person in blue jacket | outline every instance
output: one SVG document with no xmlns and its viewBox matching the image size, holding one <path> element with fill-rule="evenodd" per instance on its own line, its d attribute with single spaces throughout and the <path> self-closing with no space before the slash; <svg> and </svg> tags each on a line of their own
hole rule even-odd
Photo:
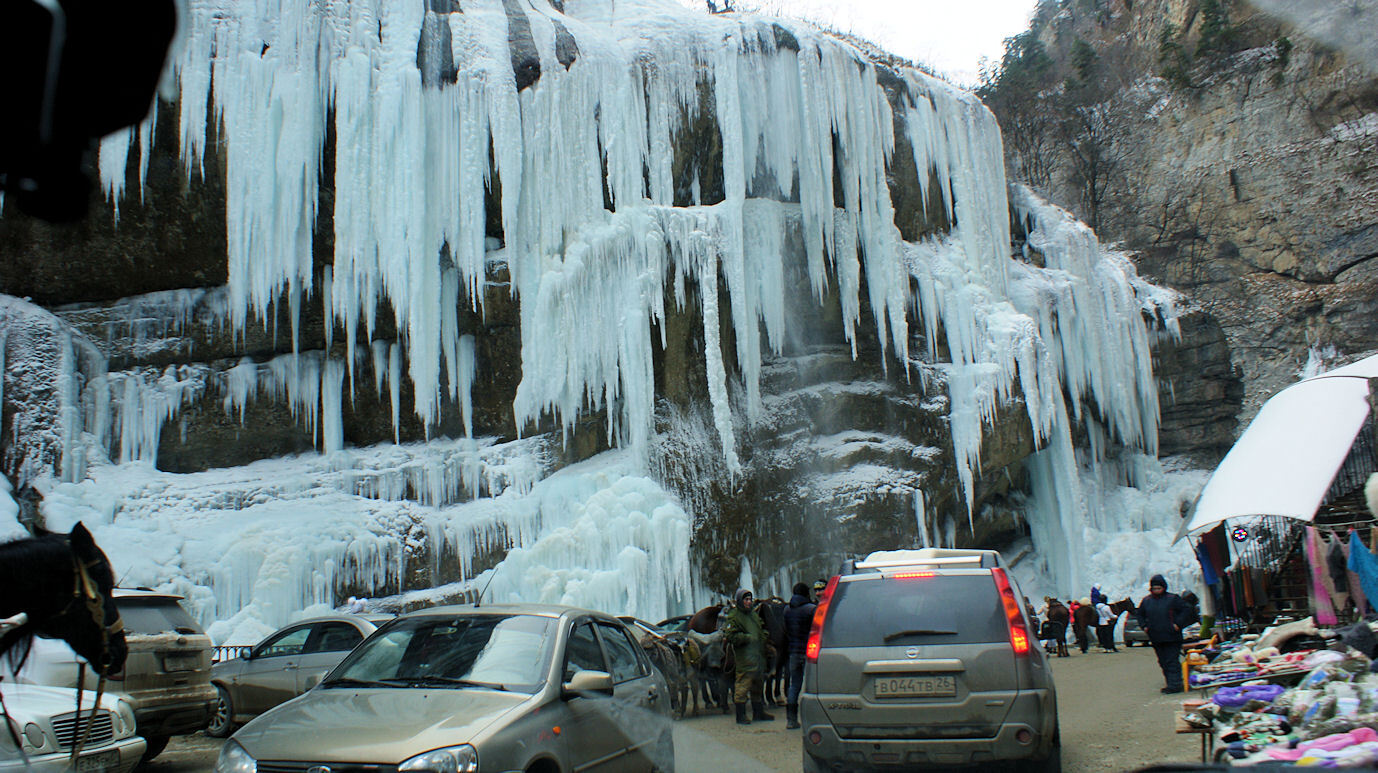
<svg viewBox="0 0 1378 773">
<path fill-rule="evenodd" d="M 788 654 L 787 719 L 786 728 L 795 729 L 800 727 L 798 716 L 798 697 L 802 686 L 804 665 L 806 657 L 806 646 L 817 604 L 810 599 L 808 586 L 803 583 L 797 583 L 793 588 L 793 595 L 784 614 L 789 650 Z"/>
<path fill-rule="evenodd" d="M 1183 637 L 1181 631 L 1189 622 L 1190 608 L 1178 595 L 1167 592 L 1167 584 L 1163 575 L 1154 575 L 1150 580 L 1150 593 L 1142 599 L 1136 610 L 1136 616 L 1142 629 L 1147 635 L 1154 649 L 1165 680 L 1165 686 L 1160 691 L 1166 694 L 1181 693 L 1184 689 L 1180 664 L 1180 660 Z"/>
</svg>

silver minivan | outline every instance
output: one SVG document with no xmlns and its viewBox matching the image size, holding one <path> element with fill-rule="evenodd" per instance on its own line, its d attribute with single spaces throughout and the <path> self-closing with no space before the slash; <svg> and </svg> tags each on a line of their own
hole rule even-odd
<svg viewBox="0 0 1378 773">
<path fill-rule="evenodd" d="M 803 690 L 800 699 L 804 772 L 894 770 L 1013 761 L 1026 771 L 1060 771 L 1061 765 L 1055 689 L 1049 664 L 1026 617 L 1020 591 L 995 551 L 923 549 L 874 552 L 831 580 L 821 597 L 808 642 Z"/>
</svg>

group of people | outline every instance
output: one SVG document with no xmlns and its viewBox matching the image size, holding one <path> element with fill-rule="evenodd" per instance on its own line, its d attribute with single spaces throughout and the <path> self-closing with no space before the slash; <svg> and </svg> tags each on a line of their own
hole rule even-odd
<svg viewBox="0 0 1378 773">
<path fill-rule="evenodd" d="M 1180 595 L 1167 592 L 1167 582 L 1160 573 L 1150 579 L 1149 592 L 1132 611 L 1154 650 L 1165 681 L 1161 693 L 1170 694 L 1183 692 L 1184 688 L 1180 663 L 1184 629 L 1200 620 L 1196 596 L 1189 592 Z M 1068 656 L 1065 638 L 1067 627 L 1071 626 L 1078 646 L 1084 655 L 1089 649 L 1089 631 L 1094 628 L 1099 646 L 1107 652 L 1115 652 L 1114 629 L 1118 616 L 1098 587 L 1092 587 L 1090 596 L 1077 601 L 1064 602 L 1052 597 L 1044 597 L 1045 605 L 1037 611 L 1025 598 L 1027 612 L 1032 619 L 1040 620 L 1039 635 L 1047 650 L 1059 657 Z"/>
<path fill-rule="evenodd" d="M 733 650 L 735 674 L 733 697 L 737 724 L 749 725 L 754 721 L 773 721 L 775 717 L 765 711 L 764 688 L 766 672 L 772 659 L 781 655 L 773 652 L 761 619 L 754 611 L 755 599 L 750 589 L 742 588 L 735 592 L 732 606 L 726 609 L 722 625 L 725 641 Z M 824 581 L 818 580 L 812 587 L 802 582 L 795 584 L 784 617 L 787 640 L 786 728 L 799 729 L 798 698 L 802 686 L 806 647 L 817 602 L 817 596 L 825 587 Z M 749 701 L 752 717 L 748 718 L 746 708 Z"/>
<path fill-rule="evenodd" d="M 1108 652 L 1118 652 L 1114 642 L 1114 628 L 1118 615 L 1111 608 L 1107 599 L 1098 587 L 1092 587 L 1090 596 L 1077 600 L 1070 600 L 1065 604 L 1055 597 L 1045 597 L 1043 607 L 1035 611 L 1030 601 L 1025 597 L 1026 612 L 1038 627 L 1040 640 L 1045 642 L 1045 648 L 1059 657 L 1069 656 L 1065 639 L 1068 626 L 1072 628 L 1077 645 L 1083 654 L 1088 652 L 1090 644 L 1090 631 L 1094 630 L 1099 647 Z"/>
</svg>

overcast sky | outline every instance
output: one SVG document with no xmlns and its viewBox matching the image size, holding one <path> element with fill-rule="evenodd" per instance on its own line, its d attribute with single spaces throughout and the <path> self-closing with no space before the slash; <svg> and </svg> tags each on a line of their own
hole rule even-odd
<svg viewBox="0 0 1378 773">
<path fill-rule="evenodd" d="M 851 31 L 903 57 L 923 63 L 941 72 L 957 83 L 970 86 L 976 84 L 981 56 L 998 62 L 1003 50 L 1003 40 L 1026 29 L 1036 0 L 737 0 L 735 4 L 743 7 L 760 6 L 790 15 L 808 18 L 844 31 Z M 704 0 L 680 0 L 687 5 L 705 6 Z"/>
</svg>

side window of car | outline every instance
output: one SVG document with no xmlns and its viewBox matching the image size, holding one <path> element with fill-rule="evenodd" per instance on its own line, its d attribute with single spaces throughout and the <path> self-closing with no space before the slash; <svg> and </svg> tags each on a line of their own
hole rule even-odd
<svg viewBox="0 0 1378 773">
<path fill-rule="evenodd" d="M 644 675 L 641 662 L 626 631 L 620 627 L 600 623 L 599 628 L 609 659 L 614 682 L 621 683 Z"/>
<path fill-rule="evenodd" d="M 256 658 L 268 657 L 299 655 L 303 652 L 306 643 L 312 630 L 312 626 L 304 626 L 286 631 L 266 641 L 258 647 L 254 654 Z"/>
<path fill-rule="evenodd" d="M 316 627 L 316 632 L 308 648 L 308 652 L 346 652 L 351 650 L 364 638 L 358 629 L 348 623 L 338 622 L 329 622 L 321 624 Z"/>
<path fill-rule="evenodd" d="M 563 680 L 567 682 L 577 673 L 584 670 L 607 671 L 602 652 L 591 624 L 586 622 L 576 626 L 567 643 Z"/>
</svg>

